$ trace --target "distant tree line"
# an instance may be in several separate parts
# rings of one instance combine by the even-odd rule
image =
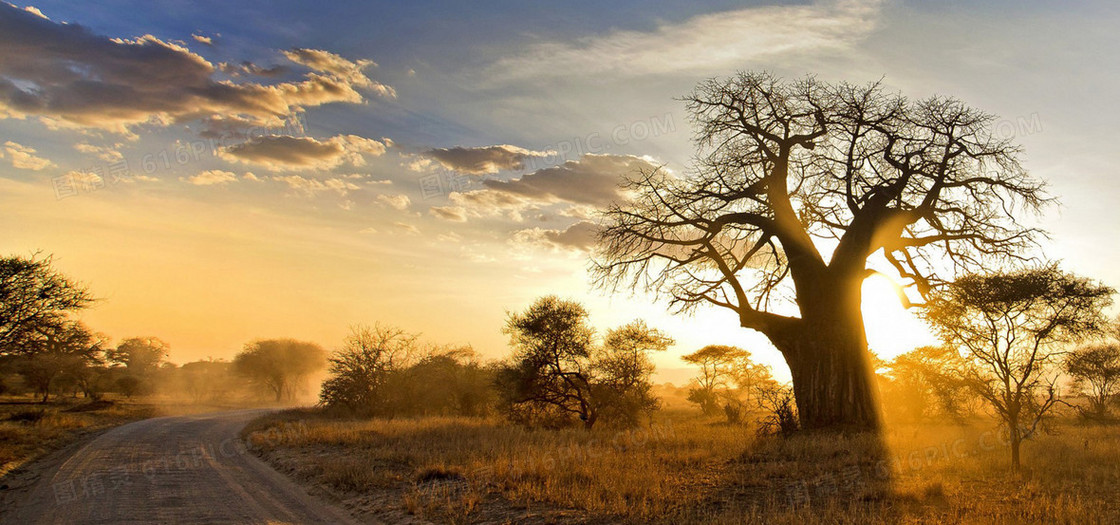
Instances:
[[[34,394],[44,404],[57,395],[83,396],[96,401],[109,392],[127,397],[156,394],[199,402],[219,402],[248,400],[267,395],[275,400],[290,399],[305,385],[308,375],[325,367],[325,351],[316,344],[289,340],[252,341],[233,361],[207,359],[178,366],[167,361],[171,347],[163,340],[152,336],[126,338],[114,345],[108,337],[73,318],[74,314],[91,305],[95,300],[87,287],[52,268],[52,257],[35,254],[29,257],[11,256],[0,258],[0,394]]]

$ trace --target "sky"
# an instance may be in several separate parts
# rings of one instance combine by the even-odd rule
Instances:
[[[678,356],[708,344],[738,344],[788,378],[779,354],[759,335],[738,327],[734,314],[714,309],[680,317],[644,294],[608,294],[591,286],[587,270],[597,211],[616,197],[620,176],[651,165],[687,173],[695,148],[681,98],[704,79],[763,69],[790,79],[810,74],[827,81],[876,81],[914,98],[948,94],[1001,117],[994,131],[1023,145],[1027,168],[1061,199],[1041,220],[1051,236],[1044,250],[1071,271],[1118,286],[1120,208],[1110,200],[1120,188],[1111,156],[1120,89],[1120,7],[1111,2],[923,2],[843,0],[812,2],[465,2],[173,2],[169,1],[43,2],[0,6],[0,254],[53,254],[56,268],[87,284],[100,301],[80,318],[115,339],[152,334],[170,343],[172,362],[231,357],[254,338],[293,337],[336,348],[352,324],[396,324],[436,343],[470,344],[485,358],[499,358],[510,351],[501,329],[508,312],[523,310],[538,296],[554,294],[584,302],[600,331],[640,317],[678,342],[657,360],[663,380],[682,382],[688,373]],[[865,315],[871,348],[885,358],[934,341],[926,328],[894,300],[889,280],[874,277],[865,284]]]

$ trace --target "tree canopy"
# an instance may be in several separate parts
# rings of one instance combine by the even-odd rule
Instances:
[[[27,257],[11,256],[0,258],[0,355],[26,351],[25,344],[39,332],[62,324],[69,313],[87,307],[94,299],[86,288],[53,269],[51,257]]]

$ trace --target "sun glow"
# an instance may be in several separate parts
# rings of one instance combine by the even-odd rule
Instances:
[[[868,342],[871,350],[885,361],[919,346],[937,344],[937,340],[926,324],[919,319],[912,310],[904,307],[899,298],[896,286],[890,279],[880,275],[874,275],[864,281],[862,288],[862,310]]]

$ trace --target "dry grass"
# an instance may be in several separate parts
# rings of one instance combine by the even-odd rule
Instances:
[[[136,420],[151,417],[157,413],[157,408],[150,404],[122,401],[89,405],[88,400],[63,398],[45,405],[33,402],[29,398],[5,397],[0,400],[0,477],[6,476],[12,471],[45,454],[63,447],[87,434]]]
[[[1008,472],[1006,451],[997,432],[984,420],[968,426],[912,425],[896,427],[881,438],[865,435],[801,435],[786,439],[756,438],[748,428],[718,424],[684,411],[666,411],[648,427],[633,432],[567,430],[536,431],[488,420],[433,418],[401,420],[333,420],[311,411],[291,411],[256,420],[244,433],[251,445],[280,469],[329,490],[364,517],[398,521],[414,518],[444,523],[496,522],[825,523],[1107,523],[1120,521],[1120,431],[1116,428],[1061,424],[1056,435],[1041,435],[1025,445],[1024,461],[1028,468],[1022,475]]]

